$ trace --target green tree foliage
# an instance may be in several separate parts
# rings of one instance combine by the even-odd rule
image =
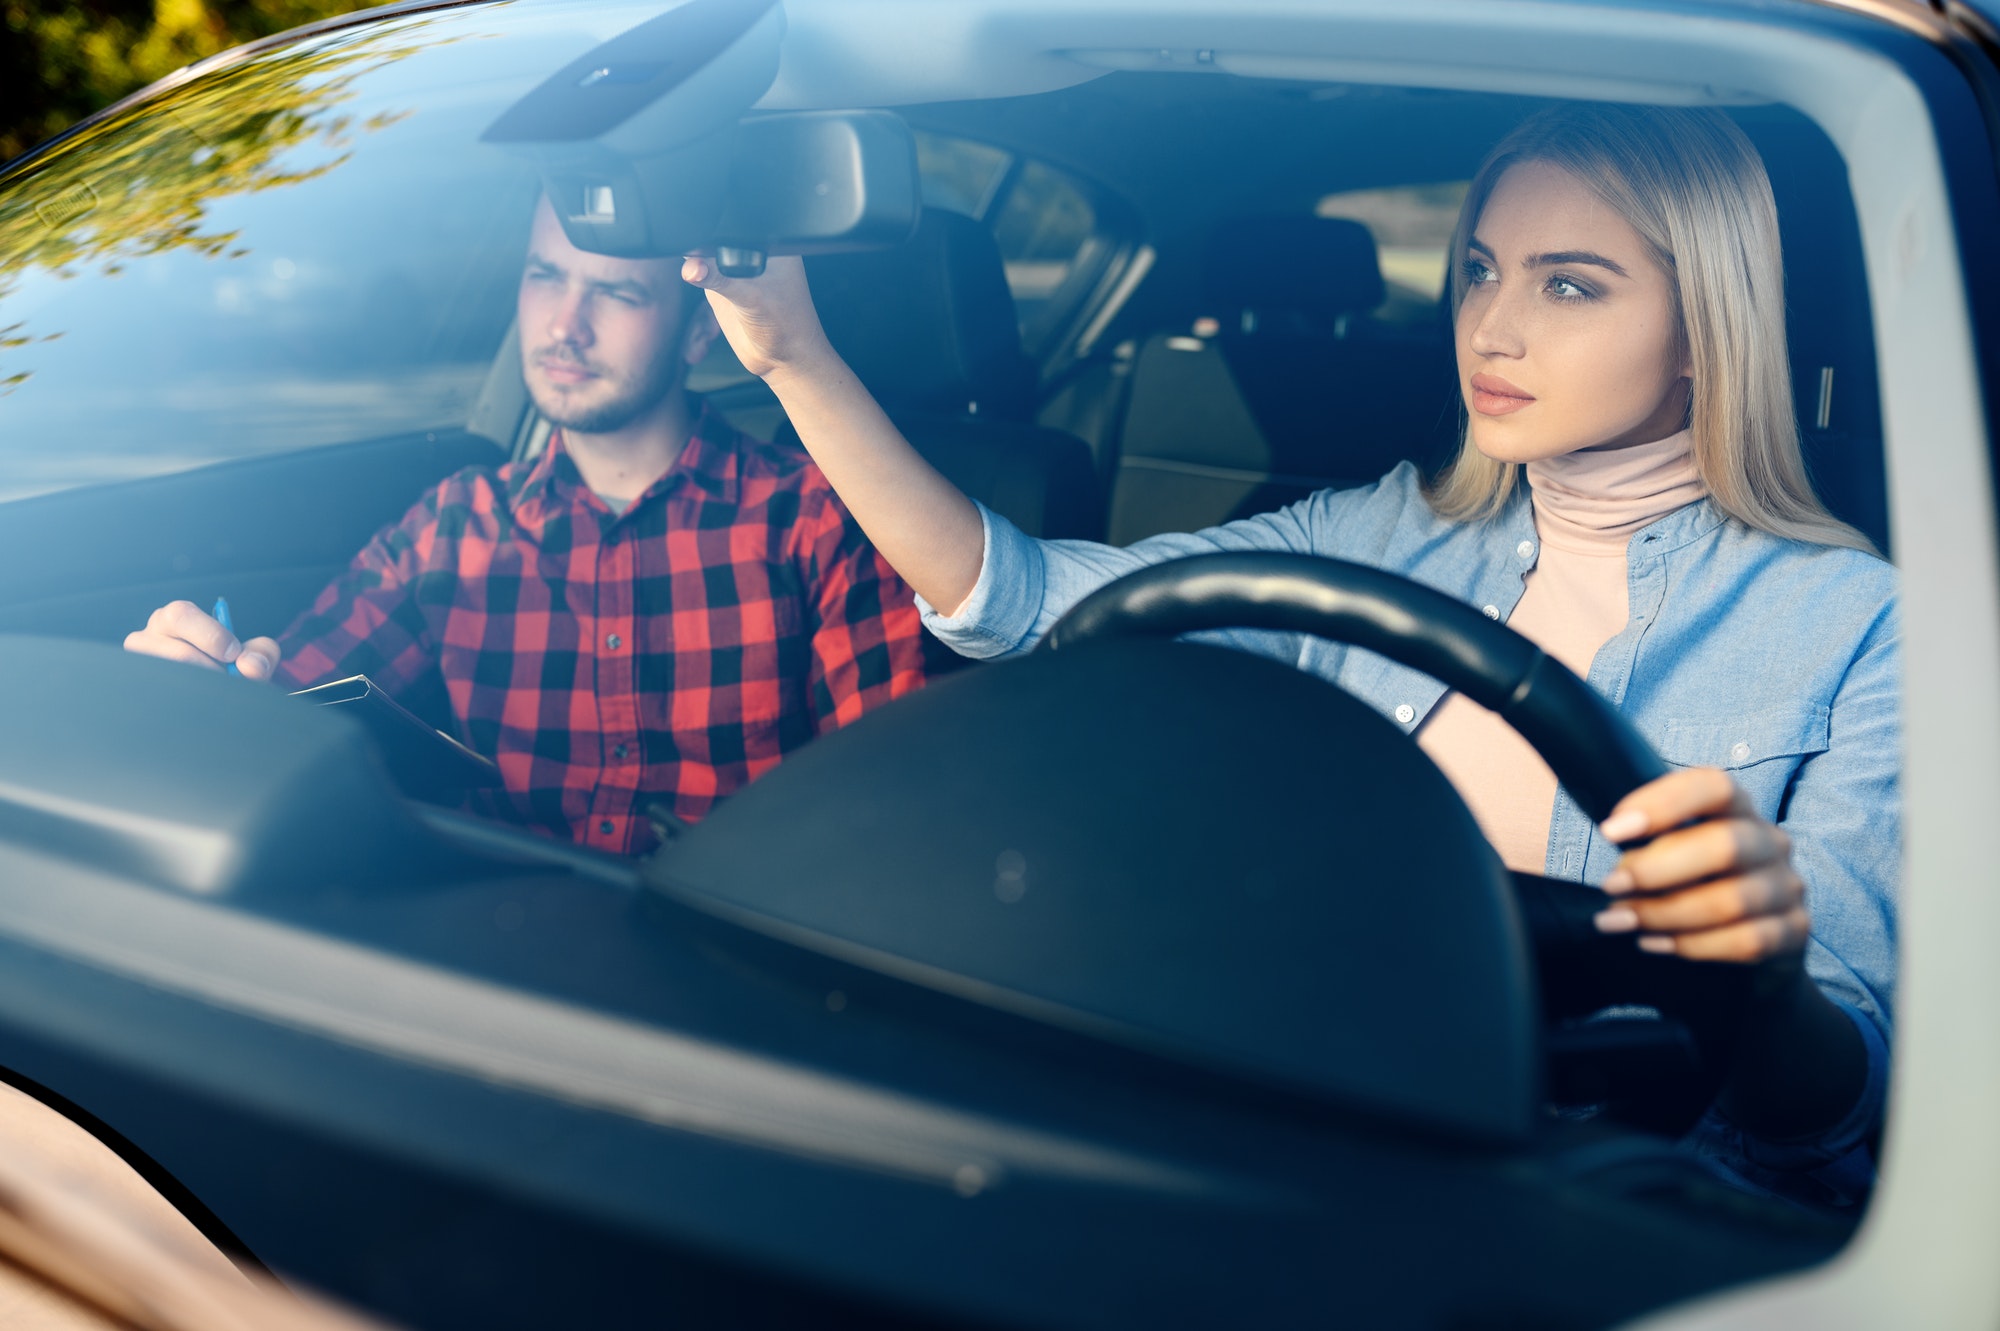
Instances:
[[[208,210],[217,199],[296,185],[336,169],[348,157],[355,135],[374,131],[401,117],[391,113],[358,118],[344,109],[368,73],[425,47],[428,17],[413,16],[356,32],[280,47],[230,71],[227,79],[196,79],[150,101],[142,115],[116,117],[88,129],[24,170],[28,173],[0,196],[0,307],[26,272],[37,270],[61,280],[92,270],[115,274],[132,260],[170,250],[186,250],[214,257],[240,253],[237,234],[211,224]],[[0,397],[32,374],[32,346],[61,335],[16,323],[0,324]]]
[[[373,0],[0,0],[0,161],[5,161],[80,119],[184,65],[249,41],[365,6]]]

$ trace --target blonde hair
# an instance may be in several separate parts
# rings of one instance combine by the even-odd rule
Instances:
[[[1455,318],[1467,291],[1461,262],[1482,209],[1504,170],[1523,161],[1551,164],[1573,175],[1637,231],[1673,288],[1682,346],[1692,371],[1689,415],[1694,463],[1711,499],[1724,513],[1753,528],[1805,542],[1875,551],[1865,535],[1830,515],[1810,487],[1794,416],[1784,314],[1783,270],[1776,209],[1767,175],[1755,149],[1731,120],[1712,110],[1573,104],[1549,108],[1529,118],[1490,152],[1469,188],[1453,238],[1451,304]],[[1467,432],[1456,457],[1427,491],[1434,512],[1461,521],[1486,520],[1501,511],[1517,484],[1521,465],[1493,460],[1474,448]]]

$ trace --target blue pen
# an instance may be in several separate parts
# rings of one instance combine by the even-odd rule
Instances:
[[[213,605],[212,616],[223,628],[234,636],[235,632],[227,599],[219,596]],[[233,660],[227,665],[228,674],[240,676],[241,671]]]

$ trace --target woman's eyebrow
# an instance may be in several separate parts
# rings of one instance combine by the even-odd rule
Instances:
[[[1564,265],[1590,265],[1602,267],[1622,277],[1630,277],[1626,269],[1615,261],[1593,252],[1578,250],[1563,250],[1528,256],[1522,263],[1523,269]],[[1489,246],[1475,236],[1467,241],[1468,250],[1477,252],[1489,259],[1496,258]]]
[[[1627,270],[1615,261],[1593,252],[1578,250],[1563,250],[1530,256],[1523,261],[1523,268],[1531,268],[1564,265],[1588,265],[1602,267],[1622,277],[1629,277]]]

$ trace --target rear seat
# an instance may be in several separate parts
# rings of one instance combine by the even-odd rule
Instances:
[[[997,245],[982,223],[955,213],[928,209],[914,239],[896,250],[809,257],[808,283],[830,341],[916,449],[959,487],[1034,536],[1102,538],[1102,494],[1087,447],[1077,437],[1033,423],[1038,371],[1021,348],[1017,316]],[[780,436],[796,438],[787,422]]]
[[[1158,334],[1145,341],[1134,360],[1109,510],[1108,537],[1120,545],[1163,531],[1191,530],[1282,506],[1318,488],[1355,486],[1375,480],[1407,457],[1429,468],[1447,459],[1458,437],[1458,398],[1447,324],[1417,334],[1381,327],[1366,317],[1385,297],[1374,241],[1364,225],[1343,219],[1278,217],[1239,220],[1217,229],[1206,256],[1208,317],[1188,333]]]

